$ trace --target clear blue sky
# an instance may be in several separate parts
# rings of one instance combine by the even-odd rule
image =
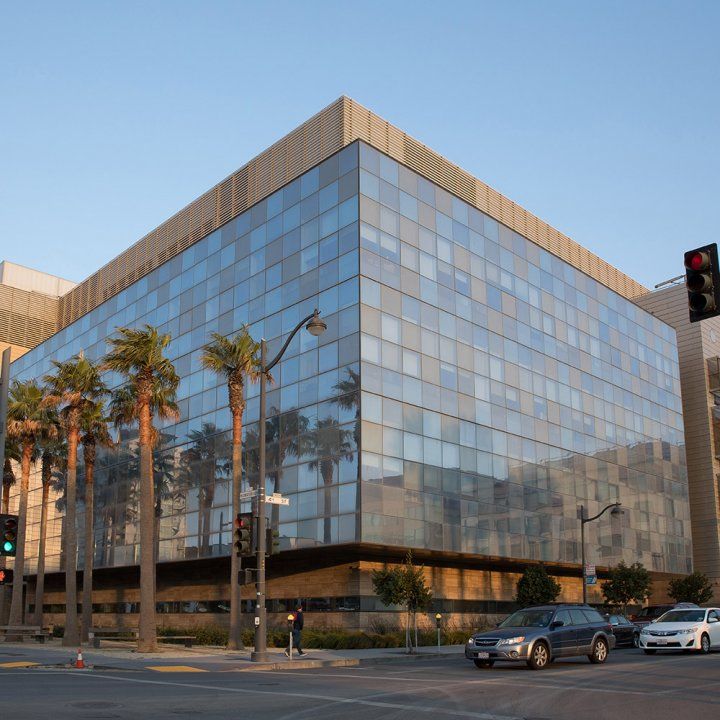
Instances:
[[[6,2],[0,16],[0,257],[76,280],[84,278],[205,190],[340,95],[347,93],[648,286],[682,272],[682,251],[719,239],[717,213],[720,191],[720,2],[392,2],[334,2],[108,1],[68,2]]]

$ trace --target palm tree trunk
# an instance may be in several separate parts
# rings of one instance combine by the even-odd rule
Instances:
[[[35,600],[35,615],[34,624],[43,628],[44,579],[45,569],[45,559],[47,528],[47,520],[48,510],[47,506],[50,488],[49,483],[43,481],[42,488],[41,515],[39,543],[38,548],[38,559],[36,585]]]
[[[157,650],[155,600],[155,512],[151,433],[151,418],[149,404],[145,402],[140,405],[139,412],[140,476],[140,599],[138,652],[153,652]]]
[[[230,610],[230,628],[227,649],[236,650],[243,649],[241,626],[241,587],[238,581],[238,576],[240,565],[231,535]],[[242,408],[231,408],[233,420],[232,449],[232,526],[234,534],[234,521],[236,516],[240,511],[240,496],[242,473]]]
[[[82,640],[86,642],[89,640],[89,633],[92,626],[92,600],[93,578],[94,542],[94,458],[88,457],[90,453],[94,453],[94,449],[90,450],[86,447],[85,464],[85,545],[82,597],[82,617],[81,632]]]
[[[0,512],[7,514],[9,510],[10,485],[14,481],[11,461],[9,457],[5,457],[3,466],[2,499],[2,503],[0,507]]]
[[[77,540],[76,517],[76,490],[78,431],[74,424],[69,427],[67,435],[68,454],[67,461],[65,545],[66,589],[66,616],[64,634],[62,642],[63,646],[77,647],[79,643],[77,607]]]
[[[18,517],[18,529],[15,562],[14,567],[14,578],[9,619],[8,624],[12,626],[18,626],[23,624],[23,581],[25,561],[25,546],[27,523],[27,514],[30,468],[34,443],[24,442],[22,449],[21,469],[22,467]]]

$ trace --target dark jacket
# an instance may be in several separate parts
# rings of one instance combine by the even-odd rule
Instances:
[[[293,630],[303,630],[304,622],[304,616],[302,611],[296,611],[294,618],[293,625]]]

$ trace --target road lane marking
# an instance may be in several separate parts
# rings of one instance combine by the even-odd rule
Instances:
[[[146,666],[145,669],[157,672],[171,672],[194,673],[201,673],[208,672],[208,670],[198,668],[190,666],[182,665],[167,666],[163,665],[164,666]]]
[[[255,694],[321,701],[343,705],[358,705],[391,710],[399,710],[418,713],[468,718],[472,718],[476,720],[524,720],[524,717],[497,714],[493,713],[458,710],[451,708],[367,700],[361,697],[349,698],[317,694],[280,691],[266,691],[253,688],[233,688],[221,686],[153,680],[147,680],[107,675],[97,672],[92,675],[83,675],[83,677],[141,684],[156,685],[241,694]],[[68,677],[81,677],[76,674],[69,674]]]
[[[39,663],[26,661],[17,661],[11,662],[0,663],[0,668],[8,668],[6,669],[31,667],[39,665]]]

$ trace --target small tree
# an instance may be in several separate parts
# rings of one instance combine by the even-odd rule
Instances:
[[[546,604],[555,601],[561,592],[561,585],[552,577],[548,573],[542,564],[527,567],[517,583],[516,588],[516,602],[522,606]]]
[[[608,604],[614,606],[618,606],[622,609],[622,613],[626,614],[628,604],[632,601],[642,603],[651,593],[651,577],[649,572],[641,563],[637,562],[629,566],[622,561],[609,571],[609,578],[602,587],[602,591]]]
[[[417,612],[427,609],[432,601],[432,592],[427,586],[425,582],[424,568],[413,565],[411,550],[407,555],[402,574],[402,585],[405,604],[408,612],[412,621],[414,636],[414,645],[416,649],[418,645]]]
[[[700,605],[709,601],[713,596],[714,592],[712,584],[705,573],[695,572],[687,576],[670,581],[668,591],[669,596],[678,602],[690,602]]]
[[[414,566],[411,552],[407,553],[405,563],[401,566],[373,571],[372,578],[374,590],[384,605],[404,605],[406,612],[406,648],[410,654],[418,646],[417,631],[417,612],[427,608],[432,600],[432,593],[425,583],[423,567]],[[411,621],[414,631],[414,648],[411,640],[410,629]]]

